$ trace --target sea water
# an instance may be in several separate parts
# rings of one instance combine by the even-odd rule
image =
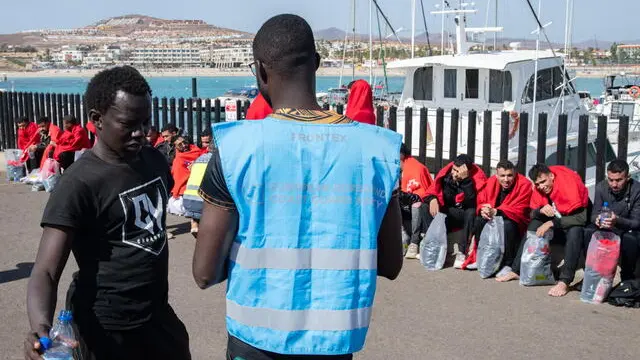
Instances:
[[[83,94],[91,77],[42,77],[22,78],[9,78],[7,82],[0,82],[0,88],[22,92],[57,93],[72,93]],[[255,85],[255,78],[251,76],[207,77],[198,76],[197,88],[199,98],[211,98],[220,96],[229,89]],[[191,97],[191,77],[147,77],[154,96],[163,97]],[[589,91],[593,97],[600,96],[604,89],[603,80],[598,78],[579,78],[575,80],[575,89]],[[331,88],[337,88],[340,84],[340,78],[336,76],[318,76],[316,84],[316,92],[324,92]],[[404,77],[388,77],[389,92],[401,92],[404,85]],[[352,80],[350,76],[345,76],[342,82],[343,86]],[[380,83],[383,78],[377,76],[376,84]],[[368,81],[368,77],[356,77],[364,79]]]

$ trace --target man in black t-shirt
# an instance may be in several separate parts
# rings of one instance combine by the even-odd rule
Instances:
[[[91,121],[95,124],[100,141],[65,172],[48,202],[42,219],[43,235],[28,287],[27,306],[31,329],[25,343],[25,358],[40,359],[38,337],[46,336],[50,328],[55,309],[57,285],[71,250],[79,266],[67,295],[67,308],[72,310],[82,359],[190,359],[187,330],[168,304],[168,255],[165,211],[172,180],[165,158],[155,148],[144,146],[145,129],[151,119],[151,91],[146,81],[134,68],[126,66],[106,70],[96,75],[89,84],[85,95]]]

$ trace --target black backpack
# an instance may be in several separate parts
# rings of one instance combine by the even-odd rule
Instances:
[[[633,308],[640,308],[640,279],[631,280],[622,282],[617,286],[613,289],[609,295],[608,300],[609,304],[616,306],[621,306]]]

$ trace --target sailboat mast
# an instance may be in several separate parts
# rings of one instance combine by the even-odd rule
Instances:
[[[355,74],[356,54],[356,0],[353,0],[353,42],[352,47],[353,45],[352,76],[352,81],[355,80]]]
[[[412,19],[411,18],[412,22],[411,43],[411,58],[415,58],[415,39],[416,21],[415,23],[416,17],[416,0],[412,0],[412,9],[411,13]]]
[[[498,1],[500,0],[496,0],[495,3],[495,26],[497,29],[498,25]],[[496,31],[494,34],[494,43],[493,45],[494,51],[497,51],[497,37],[498,35]]]
[[[373,87],[373,0],[369,0],[369,82]]]
[[[442,14],[441,25],[441,55],[444,55],[444,49],[445,43],[444,32],[445,20],[445,16],[446,15]],[[442,0],[441,9],[442,10],[444,11],[445,2],[446,1]]]
[[[532,110],[532,114],[534,122],[537,120],[536,115],[537,88],[538,79],[539,57],[539,52],[540,34],[543,29],[540,25],[538,25],[537,32],[536,46],[535,59],[534,80],[533,99]],[[538,0],[538,18],[542,18],[541,17],[542,0]]]

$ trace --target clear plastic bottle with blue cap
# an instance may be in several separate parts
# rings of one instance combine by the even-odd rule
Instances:
[[[599,221],[601,225],[603,221],[611,218],[611,211],[609,207],[609,203],[608,202],[604,202],[599,214]]]
[[[49,333],[49,337],[44,337],[40,338],[40,343],[44,352],[43,355],[43,359],[48,360],[74,360],[74,349],[77,343],[72,324],[73,317],[71,311],[65,310],[61,310],[59,315],[54,325]]]

